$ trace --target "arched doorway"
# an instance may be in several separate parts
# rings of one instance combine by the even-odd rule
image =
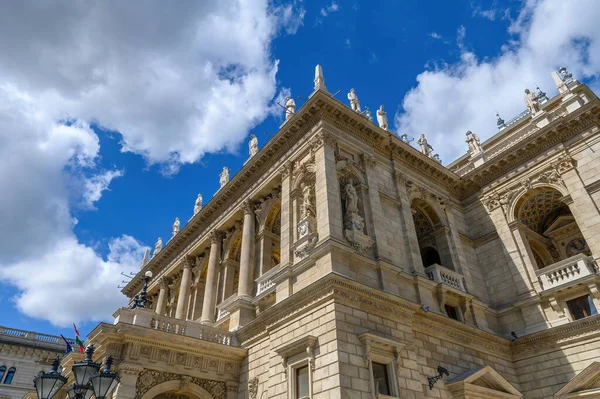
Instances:
[[[590,255],[590,251],[570,209],[563,201],[563,195],[553,187],[537,187],[525,193],[517,202],[515,206],[514,216],[521,224],[520,229],[525,236],[532,254],[533,260],[538,268],[543,268],[549,265],[579,254]]]
[[[143,380],[148,379],[147,375],[151,375],[155,378],[169,378],[168,373],[159,373],[150,371],[140,375],[141,380],[136,385],[136,395],[134,399],[225,399],[226,393],[226,387],[224,382],[205,380],[184,376],[174,375],[172,376],[181,378],[167,381],[152,386],[151,383],[146,384]]]

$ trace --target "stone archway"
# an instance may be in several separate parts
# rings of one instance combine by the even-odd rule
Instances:
[[[135,395],[134,399],[153,399],[156,397],[168,394],[182,395],[194,399],[226,399],[226,383],[222,381],[209,380],[176,374],[151,370],[144,370],[138,377],[136,384]]]

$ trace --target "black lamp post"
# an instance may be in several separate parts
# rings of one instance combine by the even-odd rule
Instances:
[[[58,356],[53,360],[51,370],[47,372],[40,371],[37,377],[33,380],[38,399],[50,399],[67,383],[67,378],[63,376],[58,372],[59,362]]]
[[[82,361],[75,363],[72,367],[75,382],[66,389],[70,399],[90,399],[94,394],[97,399],[105,399],[116,387],[120,380],[118,374],[110,371],[112,363],[112,358],[110,355],[106,357],[104,370],[100,372],[100,364],[93,361],[92,358],[94,351],[93,345],[88,345],[85,352],[87,357]],[[57,357],[53,363],[51,371],[46,373],[42,372],[34,379],[34,384],[36,388],[38,399],[51,399],[62,388],[68,379],[57,372],[59,362]]]
[[[147,271],[144,276],[144,285],[142,289],[140,294],[135,296],[134,299],[133,304],[131,307],[131,309],[141,308],[145,308],[147,303],[147,292],[148,284],[152,278],[153,275],[151,271]]]

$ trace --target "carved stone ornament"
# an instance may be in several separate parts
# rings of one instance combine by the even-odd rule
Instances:
[[[256,399],[258,392],[258,385],[259,381],[258,377],[253,377],[248,380],[248,387],[249,395],[250,399]]]
[[[314,217],[309,215],[299,221],[297,228],[298,236],[299,238],[295,246],[295,250],[294,252],[297,257],[302,258],[306,257],[309,253],[316,245],[318,241],[318,235],[316,229],[316,221]]]
[[[363,153],[362,156],[362,160],[365,167],[366,168],[374,168],[376,165],[377,164],[376,157],[371,154],[365,153]]]
[[[219,231],[215,230],[211,232],[210,235],[211,244],[218,244],[223,238],[223,233]]]
[[[500,195],[497,193],[493,193],[488,196],[484,198],[483,197],[483,202],[488,211],[490,212],[496,209],[501,206],[500,199]]]
[[[144,370],[139,376],[136,382],[136,386],[134,399],[140,399],[153,387],[168,381],[180,381],[180,390],[184,391],[188,390],[190,385],[194,384],[202,388],[211,394],[214,399],[225,399],[226,386],[225,382],[204,379],[171,373],[155,371],[156,370]]]
[[[322,147],[322,146],[327,145],[331,147],[335,147],[336,140],[334,135],[328,132],[324,131],[320,131],[311,139],[310,143],[312,151],[315,151]]]
[[[565,172],[572,169],[576,167],[576,162],[573,158],[568,155],[564,155],[558,158],[558,159],[553,165],[558,173],[560,175],[561,175]]]
[[[290,174],[292,170],[292,164],[290,161],[286,161],[281,167],[280,170],[281,178],[283,179],[287,178]]]
[[[244,214],[252,214],[254,209],[254,205],[252,201],[248,200],[245,200],[241,205],[240,209],[242,210]]]
[[[345,228],[344,233],[345,237],[352,246],[356,253],[363,254],[374,246],[375,242],[372,238],[356,230],[346,229]]]

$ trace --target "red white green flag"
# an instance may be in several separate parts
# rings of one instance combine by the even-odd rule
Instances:
[[[80,337],[80,335],[74,322],[73,325],[75,332],[76,336],[75,341],[76,343],[79,347],[79,351],[82,353],[84,353],[84,345]]]

